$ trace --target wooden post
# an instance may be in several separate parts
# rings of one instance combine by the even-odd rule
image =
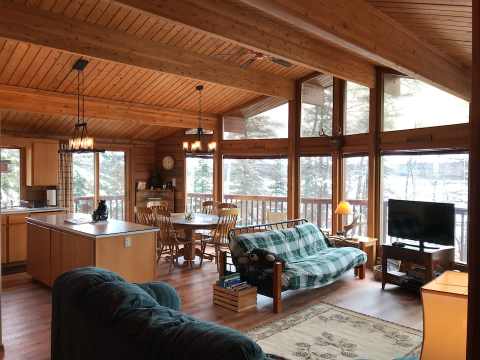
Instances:
[[[281,262],[275,262],[273,270],[273,311],[274,313],[278,313],[282,312],[281,292],[282,284],[282,273],[283,271]]]
[[[379,143],[379,137],[381,125],[381,121],[383,114],[383,72],[377,68],[376,87],[370,91],[370,104],[369,127],[369,153],[368,208],[368,236],[379,238],[380,234],[380,217],[381,213],[380,194],[380,166]]]
[[[287,210],[289,219],[295,219],[299,217],[300,195],[300,178],[299,165],[298,146],[300,134],[301,110],[301,97],[302,83],[300,80],[296,82],[295,91],[295,96],[294,100],[289,102],[289,117],[288,140],[288,158],[289,162],[288,169],[288,195]]]
[[[214,188],[213,199],[218,202],[223,202],[223,165],[222,161],[223,155],[222,151],[223,131],[223,116],[218,116],[217,123],[214,133],[214,138],[217,144],[216,151],[213,158],[214,164]]]
[[[472,91],[470,107],[470,148],[469,171],[469,202],[468,206],[469,212],[468,223],[468,265],[469,275],[467,339],[467,360],[475,360],[480,359],[480,245],[480,189],[479,185],[480,181],[480,0],[472,0],[472,17],[473,55],[472,74]]]
[[[334,150],[332,154],[332,205],[331,209],[332,213],[332,233],[334,234],[338,231],[343,230],[343,224],[341,215],[337,215],[334,213],[337,205],[342,199],[343,195],[343,172],[342,149],[340,148]],[[345,109],[345,90],[346,82],[340,79],[334,78],[333,97],[334,100],[333,107],[332,136],[343,137],[343,128]]]

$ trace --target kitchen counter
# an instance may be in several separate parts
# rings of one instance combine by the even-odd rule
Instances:
[[[52,287],[56,278],[65,272],[80,267],[93,266],[111,270],[131,282],[147,282],[155,279],[157,262],[156,233],[159,229],[154,227],[113,219],[103,222],[91,223],[91,217],[84,214],[44,214],[38,215],[32,214],[26,218],[27,234],[27,271],[34,279]],[[74,224],[64,222],[67,218],[83,219],[82,223]]]
[[[160,230],[155,227],[142,225],[140,224],[112,219],[102,222],[92,223],[90,217],[83,214],[82,215],[62,214],[54,215],[40,215],[27,217],[27,223],[37,224],[46,227],[73,233],[91,238],[98,238],[125,235],[129,235],[150,232],[156,232]],[[66,219],[70,219],[73,218],[88,221],[87,223],[75,224],[65,222]]]
[[[53,212],[66,211],[66,209],[65,208],[57,207],[41,207],[37,208],[17,207],[14,207],[10,208],[6,208],[0,209],[0,214],[10,215],[11,214],[22,214],[45,212]]]

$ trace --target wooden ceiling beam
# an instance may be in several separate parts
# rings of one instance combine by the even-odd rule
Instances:
[[[289,99],[293,99],[294,89],[294,81],[267,73],[232,65],[176,47],[171,46],[148,40],[144,40],[132,35],[126,34],[97,25],[91,24],[39,9],[27,7],[4,0],[0,0],[0,37],[13,40],[31,43],[72,53],[162,72],[213,83],[267,95]]]
[[[282,21],[266,15],[252,8],[244,6],[237,1],[227,0],[112,0],[112,1],[151,15],[155,15],[167,20],[172,21],[221,39],[233,42],[243,47],[285,60],[323,73],[327,73],[343,79],[350,80],[369,87],[374,87],[374,68],[371,63],[340,48],[313,37]]]
[[[88,118],[93,118],[122,121],[130,123],[135,122],[140,124],[182,128],[196,128],[198,124],[198,113],[176,109],[132,103],[89,97],[85,97],[86,114]],[[75,95],[66,94],[35,89],[31,89],[4,85],[0,85],[0,110],[8,110],[62,116],[77,116],[77,109]],[[214,129],[218,118],[216,114],[203,113],[202,126],[207,129]]]
[[[363,0],[324,0],[320,1],[302,0],[239,0],[243,3],[265,13],[275,17],[311,35],[335,45],[371,61],[423,80],[463,98],[469,101],[471,92],[470,69],[464,67],[446,55],[437,48],[423,40],[393,19]]]

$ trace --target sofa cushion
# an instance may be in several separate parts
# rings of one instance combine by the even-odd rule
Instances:
[[[262,249],[274,254],[287,261],[291,258],[295,257],[295,253],[298,252],[298,233],[293,227],[290,232],[284,230],[282,231],[277,230],[262,232],[239,234],[230,244],[230,248],[235,259],[236,258],[250,252],[254,249]],[[287,237],[288,234],[292,235]]]
[[[318,253],[293,262],[288,262],[284,273],[282,277],[282,285],[289,289],[296,289],[323,286],[327,285],[335,281],[345,272],[357,266],[364,264],[367,260],[367,255],[359,249],[347,247],[341,248],[327,248],[318,252]]]
[[[313,255],[322,250],[328,247],[325,237],[315,224],[307,223],[298,226],[285,229],[262,232],[239,234],[230,244],[230,248],[232,252],[232,256],[236,258],[250,252],[254,249],[262,249],[274,254],[281,258],[287,262],[296,261],[305,257]]]
[[[311,223],[306,223],[304,224],[298,225],[295,227],[299,234],[299,248],[302,249],[306,256],[315,255],[320,251],[325,249],[329,247],[325,235],[321,232],[317,226]]]
[[[168,307],[175,310],[180,310],[181,306],[181,301],[177,294],[175,289],[166,283],[162,282],[150,282],[152,283],[136,284],[156,300],[160,305]]]

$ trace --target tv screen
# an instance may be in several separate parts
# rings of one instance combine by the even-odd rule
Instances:
[[[416,201],[394,200],[388,200],[388,235],[395,238],[407,239],[443,245],[454,245],[455,211],[454,204]]]

